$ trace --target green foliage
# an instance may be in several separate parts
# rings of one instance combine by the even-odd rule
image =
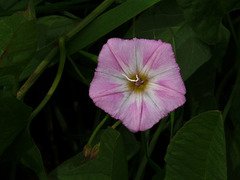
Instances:
[[[21,164],[23,166],[33,170],[33,171],[39,179],[40,180],[46,180],[48,179],[43,165],[41,154],[38,148],[32,138],[29,131],[28,126],[22,130],[22,131],[15,139],[11,145],[3,155],[3,161],[5,161],[5,163],[13,162]],[[11,157],[9,159],[5,158],[7,157]]]
[[[168,42],[172,44],[175,52],[176,59],[181,69],[181,74],[184,80],[187,80],[197,69],[211,58],[210,48],[205,44],[198,39],[192,29],[184,21],[184,14],[178,6],[174,1],[164,1],[159,3],[148,11],[147,11],[137,18],[132,28],[127,34],[127,37],[130,38],[134,36],[141,38],[160,39],[164,41]]]
[[[66,33],[77,24],[77,21],[63,16],[51,15],[53,16],[47,16],[40,18],[38,18],[36,24],[38,32],[38,47],[36,52],[24,70],[21,74],[20,79],[24,79],[28,77],[34,70],[39,64],[51,49],[61,36],[65,34]]]
[[[0,156],[26,126],[28,122],[28,116],[29,116],[31,112],[31,108],[27,106],[23,103],[17,100],[13,97],[0,97],[0,112],[1,116],[0,121],[1,126],[0,127],[0,144],[1,142],[0,151]]]
[[[211,110],[215,110],[219,109],[216,98],[214,95],[214,90],[216,82],[216,77],[215,68],[210,61],[198,69],[190,78],[188,82],[188,86],[190,87],[188,93],[191,98],[191,103],[190,101],[191,107],[191,116],[195,116],[200,113]]]
[[[75,179],[90,180],[94,179],[119,180],[123,180],[128,179],[127,169],[127,165],[126,156],[125,157],[123,142],[120,133],[111,128],[107,128],[102,134],[100,140],[100,147],[99,151],[97,155],[94,159],[85,158],[82,152],[73,157],[62,164],[51,173],[51,178],[58,180],[64,180],[66,179],[71,180]]]
[[[88,26],[81,31],[68,45],[68,50],[69,54],[72,54],[81,49],[92,43],[108,33],[124,23],[132,18],[141,12],[152,6],[152,5],[156,3],[161,0],[129,0],[112,9],[105,13],[99,17]]]
[[[12,0],[6,1],[0,0],[0,159],[0,179],[33,179],[46,180],[50,178],[54,180],[89,179],[112,180],[133,179],[137,180],[150,179],[240,179],[240,124],[238,112],[240,108],[240,45],[239,41],[240,33],[240,0],[106,0],[100,6],[100,1],[94,0],[64,0],[60,2],[49,0]],[[184,106],[171,113],[171,117],[166,117],[157,125],[142,134],[132,132],[117,123],[111,128],[115,120],[111,119],[103,123],[100,132],[95,136],[87,157],[82,152],[90,136],[105,114],[95,106],[88,96],[89,85],[93,77],[99,52],[108,39],[114,37],[126,38],[130,39],[134,37],[161,40],[172,45],[177,62],[181,69],[181,74],[187,88],[186,101]],[[58,88],[47,94],[57,72],[56,66],[59,62],[59,41],[61,37],[66,37],[67,58]],[[39,106],[44,97],[51,98],[42,110]],[[36,117],[30,121],[32,116],[34,111]],[[40,113],[34,110],[41,109]]]
[[[209,43],[214,43],[218,41],[218,35],[220,32],[222,18],[226,12],[228,12],[235,8],[240,7],[240,5],[239,1],[235,0],[229,0],[231,1],[223,0],[214,0],[210,1],[206,0],[177,0],[178,4],[181,6],[184,11],[185,17],[196,33],[201,39]]]
[[[166,180],[171,179],[223,179],[227,179],[226,154],[225,136],[224,131],[223,120],[220,112],[216,111],[212,111],[201,114],[193,118],[180,129],[175,136],[171,141],[168,147],[167,152],[165,159],[166,163]]]
[[[35,52],[37,47],[37,41],[36,20],[30,8],[25,12],[16,13],[11,16],[0,21],[0,76],[8,74],[19,75],[25,66],[31,58]]]
[[[120,130],[119,128],[119,132],[120,132],[124,142],[124,145],[126,153],[127,160],[129,160],[139,151],[140,147],[140,146],[139,142],[138,142],[133,134],[126,129],[128,128],[123,127],[122,126]]]
[[[239,100],[240,96],[239,89],[240,91],[240,75],[238,72],[238,75],[232,96],[232,103],[231,101],[232,106],[230,110],[230,114],[229,115],[231,118],[231,122],[228,122],[228,125],[226,126],[227,148],[227,152],[229,157],[228,159],[229,165],[228,169],[229,179],[239,179],[240,177],[240,172],[239,174],[240,166],[240,136],[239,132],[240,128],[239,116],[238,114],[240,106]]]

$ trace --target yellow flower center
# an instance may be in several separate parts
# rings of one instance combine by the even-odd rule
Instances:
[[[130,76],[130,78],[128,77],[124,74],[123,74],[129,82],[128,83],[129,88],[133,91],[138,92],[142,92],[146,87],[148,83],[147,77],[144,75],[140,75],[136,74],[135,76],[133,75],[134,76]]]

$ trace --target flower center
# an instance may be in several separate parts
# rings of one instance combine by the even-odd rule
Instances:
[[[123,75],[129,82],[129,88],[135,91],[142,91],[146,85],[147,83],[146,77],[144,76],[139,77],[137,73],[135,77],[133,75],[133,78],[130,78],[124,74]]]
[[[137,76],[139,75],[136,75],[136,80],[132,79],[131,79],[124,74],[122,75],[125,76],[128,81],[133,82],[134,82],[134,85],[136,86],[140,86],[144,83],[144,79],[143,81],[142,79]]]

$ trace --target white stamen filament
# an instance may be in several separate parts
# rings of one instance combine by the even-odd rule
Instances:
[[[127,76],[124,74],[122,74],[125,78],[131,82],[138,82],[139,80],[139,78],[137,74],[136,75],[136,80],[131,79]]]

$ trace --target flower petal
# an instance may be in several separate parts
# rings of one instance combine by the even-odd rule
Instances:
[[[107,41],[107,42],[103,47],[99,55],[98,62],[99,60],[98,68],[97,66],[97,71],[105,72],[110,73],[116,75],[122,75],[123,73],[129,76],[129,75],[135,71],[136,64],[135,57],[135,50],[134,41],[132,40],[124,40],[117,38],[112,38]]]
[[[118,112],[112,117],[114,117],[121,120],[122,122],[130,131],[135,132],[139,131],[141,120],[142,102],[142,95],[139,93],[132,93],[134,92],[127,94],[126,95],[123,102],[122,103],[120,107],[119,105]]]
[[[161,112],[162,113],[166,115],[170,112],[174,110],[185,103],[186,100],[184,94],[185,96],[185,93],[179,92],[173,89],[156,84],[152,83],[149,84],[149,89],[148,94],[154,102]]]
[[[129,76],[133,75],[138,74],[148,61],[149,59],[156,50],[162,43],[162,41],[149,40],[143,39],[137,39],[135,38],[131,40],[125,40],[117,38],[113,38],[108,40],[107,44],[104,45],[99,56],[99,60],[98,71],[109,72],[110,69],[107,67],[113,66],[113,70],[116,70]],[[116,71],[114,71],[111,73],[116,74]]]
[[[176,63],[173,51],[171,45],[167,43],[161,43],[158,47],[153,53],[144,66],[140,73],[149,75],[148,76],[148,78],[151,78],[156,75],[167,71],[172,69],[179,68],[177,63]]]
[[[157,97],[152,97],[148,94],[144,93],[131,93],[129,96],[124,98],[125,99],[122,104],[118,107],[119,111],[112,117],[114,117],[121,120],[122,122],[130,131],[135,132],[140,131],[144,131],[150,128],[155,124],[161,119],[168,114],[169,111],[165,111],[164,106],[156,105],[158,104],[152,99]]]
[[[141,71],[142,71],[143,67],[148,63],[149,59],[151,59],[151,58],[157,49],[163,44],[161,40],[156,41],[156,40],[138,39],[134,38],[133,40],[135,40],[136,51],[135,52],[136,62],[138,73]]]
[[[107,74],[106,74],[102,72],[95,72],[95,74],[93,80],[90,85],[89,94],[92,99],[99,97],[113,94],[118,93],[129,91],[129,89],[127,85],[128,81],[124,79]]]
[[[170,69],[166,71],[156,74],[156,75],[149,79],[150,84],[153,84],[168,88],[168,89],[173,90],[180,93],[184,96],[186,92],[185,86],[183,82],[182,78],[179,71],[180,70],[179,67],[175,67],[175,68]]]

